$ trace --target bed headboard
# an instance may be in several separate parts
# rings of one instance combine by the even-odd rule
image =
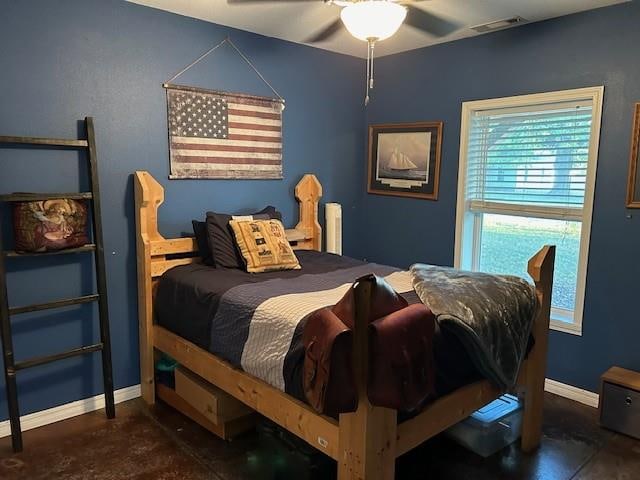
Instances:
[[[156,278],[172,267],[200,261],[196,242],[194,238],[175,238],[167,239],[160,234],[158,228],[158,209],[164,200],[164,189],[148,171],[135,171],[135,186],[136,232],[139,285],[143,284],[142,280]],[[305,174],[295,188],[295,196],[299,204],[299,220],[295,228],[286,230],[287,237],[294,249],[306,249],[321,250],[322,229],[318,221],[318,204],[322,194],[322,186],[314,174]]]

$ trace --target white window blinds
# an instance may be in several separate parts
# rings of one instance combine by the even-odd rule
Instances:
[[[474,111],[471,116],[467,152],[466,197],[470,211],[505,213],[525,210],[531,214],[551,218],[580,219],[584,202],[592,123],[593,102],[589,100],[554,103],[522,107]]]

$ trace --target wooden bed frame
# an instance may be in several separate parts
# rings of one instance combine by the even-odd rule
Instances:
[[[148,172],[138,171],[135,175],[135,188],[141,381],[142,397],[148,405],[154,404],[156,396],[154,380],[154,358],[157,352],[164,352],[185,367],[299,437],[337,461],[339,479],[389,480],[394,478],[396,458],[468,416],[475,410],[497,398],[504,393],[484,380],[463,387],[433,402],[414,418],[398,423],[396,410],[371,406],[366,395],[367,364],[367,326],[363,324],[368,306],[369,286],[366,282],[356,288],[357,307],[354,334],[354,369],[359,395],[357,412],[340,415],[338,420],[319,414],[303,403],[154,323],[153,302],[156,281],[165,271],[175,266],[200,261],[194,238],[165,239],[158,231],[157,211],[164,198],[164,189]],[[539,445],[541,437],[544,385],[555,246],[545,246],[528,261],[528,272],[534,280],[541,307],[533,327],[535,345],[522,366],[517,385],[517,393],[524,395],[524,412],[521,446],[524,451],[531,451]],[[321,250],[321,229],[318,223],[318,202],[323,189],[314,175],[305,175],[295,189],[295,195],[300,205],[300,220],[295,229],[287,230],[287,236],[296,248]]]

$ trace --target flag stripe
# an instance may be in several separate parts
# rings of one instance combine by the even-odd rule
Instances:
[[[182,150],[209,150],[213,151],[236,152],[270,153],[281,153],[281,148],[270,147],[248,146],[259,142],[254,142],[248,145],[232,145],[233,142],[228,140],[226,141],[222,140],[220,144],[202,144],[172,143],[172,148]],[[238,142],[242,144],[247,142]]]
[[[258,153],[241,151],[237,152],[220,152],[204,150],[186,150],[174,149],[173,151],[174,155],[180,156],[184,156],[220,158],[246,158],[265,159],[280,160],[283,156],[279,153]]]
[[[242,138],[233,138],[236,137],[243,137],[243,135],[229,135],[227,139],[215,138],[183,137],[175,136],[171,136],[172,145],[172,149],[174,144],[217,145],[248,146],[265,147],[276,147],[275,143],[280,143],[280,137],[272,137],[250,136],[253,140]]]
[[[249,129],[244,129],[236,128],[231,130],[230,128],[228,138],[232,138],[234,134],[239,135],[259,136],[262,137],[263,141],[267,141],[267,138],[276,138],[280,139],[281,131],[260,131]]]
[[[242,109],[255,109],[258,111],[263,111],[280,112],[282,109],[281,104],[277,103],[264,102],[254,101],[247,99],[236,97],[229,96],[231,97],[227,97],[228,106],[230,107]]]
[[[281,125],[281,120],[277,120],[267,119],[249,116],[245,116],[229,115],[228,119],[230,123],[238,122],[239,123],[250,123],[253,125],[268,125],[280,127]]]
[[[232,122],[231,121],[228,123],[230,131],[232,129],[260,130],[263,131],[274,131],[278,132],[281,130],[280,126],[266,125],[261,125],[248,123]]]
[[[247,110],[236,108],[228,108],[228,115],[246,116],[260,118],[264,119],[281,120],[281,114],[279,113],[264,112],[255,110]]]
[[[170,179],[240,179],[249,180],[258,179],[262,180],[269,179],[282,179],[283,177],[281,171],[253,171],[249,170],[245,171],[223,170],[213,170],[209,169],[199,170],[189,170],[174,172],[170,175]]]
[[[237,133],[230,133],[228,137],[229,140],[242,141],[246,141],[270,143],[274,143],[281,144],[282,140],[280,136],[275,136],[271,137],[258,135],[242,134],[238,129]]]
[[[253,161],[245,163],[239,162],[218,162],[208,158],[204,158],[200,161],[191,159],[182,160],[183,157],[173,157],[177,164],[179,164],[181,169],[191,168],[192,169],[208,169],[209,164],[215,165],[215,168],[220,169],[243,170],[249,170],[253,169],[267,171],[280,170],[281,166],[280,163],[257,163]]]

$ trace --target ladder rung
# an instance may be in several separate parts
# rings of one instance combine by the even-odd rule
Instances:
[[[46,303],[36,304],[20,307],[14,307],[9,309],[10,315],[13,315],[50,309],[60,308],[66,306],[82,304],[97,301],[99,297],[98,293],[89,295],[66,299]]]
[[[6,251],[4,252],[5,256],[10,257],[19,257],[38,256],[57,255],[79,253],[86,252],[95,251],[97,245],[93,244],[87,244],[80,247],[67,249],[50,251],[42,252],[26,252]]]
[[[103,347],[103,343],[97,343],[95,344],[81,347],[64,352],[55,354],[31,359],[15,363],[14,368],[15,371],[21,370],[64,359],[101,350]]]
[[[74,192],[72,193],[17,193],[0,195],[0,201],[38,201],[54,199],[92,199],[93,196],[91,192]]]
[[[38,145],[79,148],[88,146],[87,140],[65,139],[30,137],[8,136],[0,136],[0,143],[7,144],[19,144]]]

